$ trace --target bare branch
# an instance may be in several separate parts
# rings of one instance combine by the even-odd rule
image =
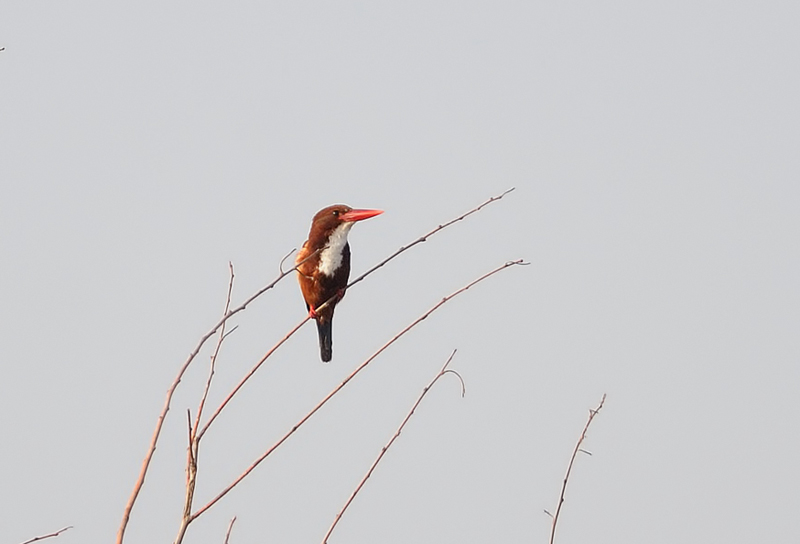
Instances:
[[[444,365],[433,379],[424,389],[394,434],[389,441],[381,450],[379,454],[342,508],[337,514],[332,524],[323,538],[322,544],[327,544],[329,538],[343,515],[355,498],[395,440],[399,437],[405,426],[411,418],[425,396],[440,378],[449,372],[455,374],[461,382],[462,388],[462,396],[463,398],[464,384],[463,380],[457,372],[447,369],[457,350],[453,350]]]
[[[74,527],[70,526],[67,526],[53,533],[45,535],[35,537],[26,541],[20,544],[28,544],[50,538],[56,537],[68,530]]]
[[[371,362],[390,346],[418,324],[424,320],[440,307],[456,296],[464,292],[473,286],[495,274],[512,266],[528,264],[521,260],[514,260],[506,263],[485,274],[449,295],[445,297],[401,331],[393,337],[368,358],[348,376],[307,414],[293,426],[291,430],[282,437],[254,462],[238,477],[214,498],[192,515],[192,519],[196,519],[215,504],[236,486],[276,449],[281,445],[323,406],[343,388],[360,372]]]
[[[228,526],[226,533],[224,544],[229,544],[229,540],[233,525],[237,519],[235,515],[231,520]]]
[[[594,418],[603,407],[606,396],[604,393],[597,408],[593,410],[589,409],[589,416],[584,428],[574,449],[570,459],[565,477],[563,481],[559,501],[554,515],[550,514],[546,509],[545,512],[552,517],[551,533],[549,543],[553,544],[555,539],[555,535],[560,512],[565,499],[565,493],[567,485],[573,465],[575,459],[579,451],[585,451],[581,449],[581,445],[585,438],[590,425]]]

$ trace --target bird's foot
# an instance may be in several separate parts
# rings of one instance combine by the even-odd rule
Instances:
[[[318,316],[317,312],[315,310],[312,305],[312,307],[309,308],[309,311],[308,316],[313,319],[316,319]]]

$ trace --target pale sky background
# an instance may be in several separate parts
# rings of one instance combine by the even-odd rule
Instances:
[[[438,383],[347,513],[330,543],[545,543],[567,461],[591,406],[609,394],[571,477],[558,543],[800,542],[800,249],[800,5],[796,2],[144,2],[6,1],[0,7],[0,272],[2,371],[0,389],[0,543],[11,544],[73,524],[57,544],[112,542],[168,387],[185,356],[222,313],[229,261],[236,267],[235,303],[275,277],[281,256],[304,241],[312,214],[333,202],[387,210],[350,232],[355,275],[436,225],[515,185],[517,191],[396,260],[348,293],[336,314],[333,363],[320,364],[314,328],[307,324],[247,386],[204,439],[196,505],[204,504],[381,344],[443,296],[508,259],[526,258],[532,266],[508,270],[451,302],[387,352],[242,484],[190,528],[185,543],[219,544],[233,515],[237,516],[231,543],[319,543],[339,508],[451,350],[468,387],[464,400],[453,378]],[[182,508],[187,407],[196,407],[209,359],[205,351],[179,390],[125,540],[129,544],[173,542]],[[240,326],[224,347],[210,401],[213,406],[271,345],[306,312],[294,279],[288,279],[233,321]]]

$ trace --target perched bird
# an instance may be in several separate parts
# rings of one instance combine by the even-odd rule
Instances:
[[[296,260],[299,284],[310,316],[316,320],[318,331],[321,360],[328,363],[332,357],[332,323],[335,306],[344,296],[350,273],[350,249],[347,238],[349,231],[356,222],[382,214],[383,210],[367,209],[353,209],[345,205],[333,205],[320,210],[313,218],[308,238],[298,253]],[[332,301],[320,310],[315,309],[333,297]]]

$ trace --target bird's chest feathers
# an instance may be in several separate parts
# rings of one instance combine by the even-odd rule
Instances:
[[[349,222],[338,225],[330,235],[327,244],[320,254],[318,269],[321,274],[328,276],[333,276],[340,267],[343,261],[344,249],[348,242],[347,238],[348,234],[354,223]]]

